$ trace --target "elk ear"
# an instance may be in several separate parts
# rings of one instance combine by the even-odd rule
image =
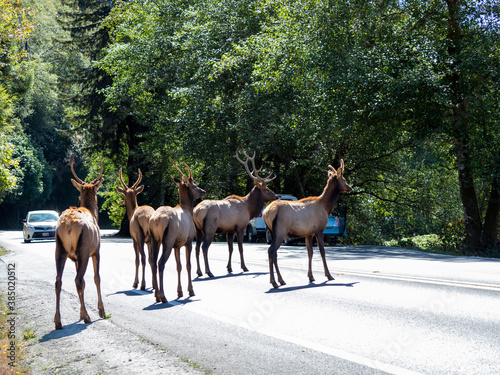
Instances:
[[[177,185],[179,185],[183,182],[177,178],[173,176],[171,176],[174,181]]]
[[[121,187],[117,186],[115,186],[117,191],[122,194],[124,195],[126,194],[126,190]]]
[[[343,159],[341,159],[340,166],[337,171],[337,175],[339,179],[343,177],[344,165]]]
[[[136,195],[140,194],[143,190],[144,189],[144,185],[139,186],[136,190]]]
[[[82,185],[80,183],[73,179],[71,179],[72,184],[74,185],[77,190],[81,192],[82,188]]]

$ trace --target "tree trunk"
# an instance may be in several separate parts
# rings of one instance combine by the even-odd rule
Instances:
[[[490,195],[488,205],[485,216],[484,224],[482,233],[481,242],[484,248],[491,248],[497,245],[498,241],[498,229],[500,221],[500,180],[498,176],[499,175],[495,175],[492,182]]]
[[[472,159],[470,155],[470,139],[468,125],[468,118],[467,105],[462,85],[463,78],[459,69],[461,50],[461,40],[463,36],[459,18],[460,0],[445,0],[448,8],[448,54],[451,61],[447,78],[451,91],[453,107],[453,112],[451,122],[451,128],[454,141],[457,163],[461,200],[464,208],[466,231],[466,243],[467,247],[476,251],[482,251],[481,240],[482,224],[474,181],[474,177],[472,165]]]

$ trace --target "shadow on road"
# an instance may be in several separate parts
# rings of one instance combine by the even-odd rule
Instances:
[[[244,276],[253,276],[254,278],[260,276],[264,275],[268,275],[268,273],[266,272],[242,272],[238,273],[229,273],[225,275],[210,277],[202,277],[198,276],[194,279],[192,280],[193,282],[204,281],[210,281],[228,278]]]
[[[119,291],[105,295],[108,297],[114,295],[123,294],[127,296],[132,296],[149,295],[153,293],[153,289],[151,288],[145,289],[147,290],[134,289]]]
[[[80,321],[70,324],[63,326],[63,329],[59,330],[54,330],[48,333],[41,337],[40,342],[46,342],[51,340],[55,340],[70,336],[75,335],[83,331],[89,327],[94,322],[88,323],[84,323],[81,319]],[[97,319],[100,320],[102,319]]]
[[[324,282],[319,284],[312,283],[306,284],[308,285],[296,286],[289,286],[291,287],[282,286],[278,288],[273,288],[266,292],[268,294],[287,292],[298,290],[310,289],[313,288],[333,286],[334,287],[354,287],[354,285],[359,283],[360,282],[346,283],[334,283],[327,281]]]
[[[155,303],[144,308],[142,309],[146,311],[157,310],[161,310],[184,305],[194,302],[199,301],[199,299],[193,299],[190,297],[186,297],[188,298],[181,299],[177,299],[170,301],[166,303],[155,302]]]

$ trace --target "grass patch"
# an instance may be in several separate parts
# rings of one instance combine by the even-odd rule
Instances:
[[[391,241],[382,241],[384,246],[400,247],[402,248],[418,250],[435,254],[449,255],[454,256],[476,256],[496,258],[500,258],[500,248],[498,247],[486,250],[480,254],[468,250],[463,246],[463,242],[458,240],[441,235],[433,234],[423,235],[390,240]]]
[[[0,245],[0,256],[3,256],[7,254],[9,252],[6,250]]]
[[[184,358],[180,358],[181,362],[183,362],[187,364],[191,367],[195,369],[201,370],[202,368],[200,365],[190,360]],[[208,375],[213,374],[212,371],[204,371],[204,373]]]

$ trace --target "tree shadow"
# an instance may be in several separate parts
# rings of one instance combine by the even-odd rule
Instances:
[[[83,323],[83,320],[79,320],[78,322],[73,323],[63,326],[63,329],[59,330],[54,329],[54,330],[46,334],[41,337],[40,342],[45,342],[59,339],[71,336],[78,334],[88,328],[94,321],[87,323]],[[97,320],[102,320],[101,318]]]
[[[278,288],[272,288],[265,293],[271,294],[287,292],[299,290],[302,290],[323,287],[354,287],[354,285],[361,282],[343,283],[333,283],[330,281],[324,281],[323,283],[317,284],[313,282],[305,285],[297,286],[281,286]]]

